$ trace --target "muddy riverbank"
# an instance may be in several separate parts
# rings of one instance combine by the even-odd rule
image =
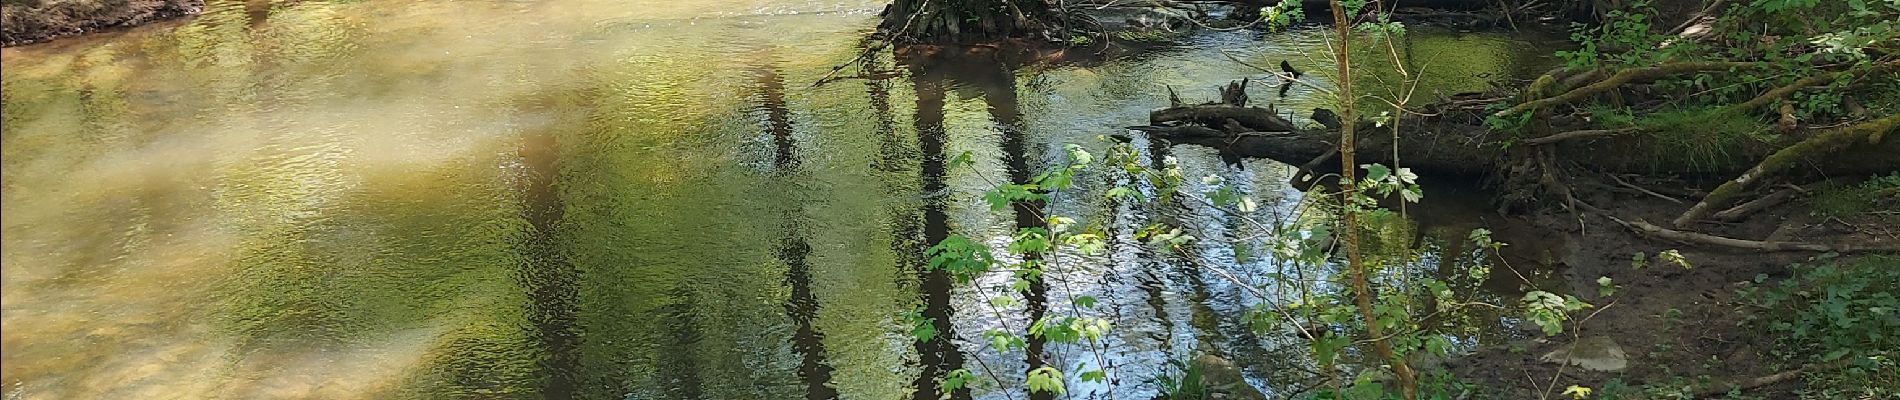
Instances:
[[[8,0],[0,5],[0,43],[7,47],[43,42],[59,38],[106,30],[136,26],[152,22],[197,14],[204,9],[204,0]]]

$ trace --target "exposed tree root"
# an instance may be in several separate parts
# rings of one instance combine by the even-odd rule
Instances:
[[[1696,61],[1664,64],[1654,67],[1623,70],[1601,81],[1569,91],[1559,95],[1526,102],[1495,113],[1491,116],[1502,118],[1526,112],[1530,110],[1572,103],[1592,95],[1605,92],[1631,82],[1654,79],[1677,74],[1758,67],[1758,63],[1746,62]]]
[[[1883,118],[1843,128],[1825,132],[1782,149],[1770,155],[1758,164],[1731,181],[1723,183],[1702,200],[1671,222],[1675,226],[1680,227],[1707,216],[1717,207],[1725,204],[1751,186],[1782,171],[1804,162],[1819,159],[1851,146],[1860,141],[1879,138],[1900,125],[1900,115],[1891,115]]]
[[[1635,128],[1624,128],[1620,129],[1594,130],[1584,130],[1572,131],[1554,134],[1548,136],[1526,139],[1523,143],[1531,145],[1542,145],[1569,140],[1608,137],[1622,135],[1641,131],[1641,129]]]

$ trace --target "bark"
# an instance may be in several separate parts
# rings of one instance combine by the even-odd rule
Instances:
[[[1622,135],[1638,132],[1640,130],[1633,128],[1626,128],[1622,129],[1598,130],[1585,130],[1573,131],[1555,134],[1549,136],[1539,137],[1525,140],[1524,143],[1532,145],[1544,145],[1569,140],[1595,138],[1599,138]]]
[[[1409,364],[1395,353],[1384,334],[1382,325],[1370,301],[1378,295],[1370,285],[1367,268],[1362,259],[1356,213],[1352,207],[1345,207],[1341,217],[1347,253],[1349,274],[1354,290],[1354,300],[1375,353],[1388,362],[1397,380],[1403,400],[1416,399],[1416,382]],[[1359,195],[1355,189],[1356,126],[1361,124],[1354,118],[1355,110],[1351,101],[1342,101],[1340,113],[1344,123],[1340,128],[1338,149],[1341,169],[1341,205],[1353,204],[1353,196]],[[1339,94],[1342,99],[1354,99],[1351,75],[1351,26],[1340,0],[1330,0],[1334,24],[1336,45],[1332,46],[1337,64]]]

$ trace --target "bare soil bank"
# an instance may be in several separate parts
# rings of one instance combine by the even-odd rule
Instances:
[[[196,14],[203,10],[203,0],[0,0],[0,45],[11,46],[42,42],[57,38],[88,33],[106,29],[135,26],[154,21]]]

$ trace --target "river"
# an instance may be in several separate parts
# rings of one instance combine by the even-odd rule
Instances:
[[[1003,246],[1020,219],[981,200],[995,180],[1020,179],[1060,162],[1065,143],[1102,153],[1101,135],[1122,134],[1166,101],[1169,85],[1189,99],[1212,98],[1215,85],[1260,73],[1228,60],[1223,51],[1264,66],[1288,59],[1312,72],[1327,70],[1321,32],[1209,32],[1114,56],[1073,55],[1024,67],[983,51],[899,60],[885,51],[870,62],[882,75],[812,84],[858,54],[882,4],[867,0],[211,1],[204,16],[0,51],[4,140],[0,385],[10,399],[320,398],[904,399],[952,362],[1020,378],[1025,354],[985,351],[984,329],[1023,326],[1021,306],[991,313],[984,292],[921,275],[924,248],[953,233]],[[1130,237],[1151,220],[1180,222],[1198,237],[1220,238],[1239,227],[1234,216],[1190,203],[1104,204],[1102,178],[1089,178],[1045,209],[1102,222],[1112,234],[1107,255],[1082,257],[1045,291],[1052,298],[1091,294],[1115,323],[1109,342],[1119,398],[1146,398],[1167,362],[1213,352],[1246,367],[1249,379],[1266,388],[1300,358],[1293,338],[1254,334],[1241,316],[1260,300],[1194,265],[1213,262],[1255,280],[1273,264],[1208,239],[1193,247],[1194,262],[1146,249]],[[1550,67],[1540,47],[1508,35],[1416,29],[1398,46],[1437,95],[1486,89],[1486,81],[1532,75]],[[1176,159],[1193,186],[1211,174],[1260,202],[1263,215],[1286,212],[1305,193],[1286,184],[1291,167],[1259,159],[1231,166],[1207,148],[1154,146],[1135,135],[1148,157]],[[1427,199],[1401,233],[1435,249],[1402,269],[1431,272],[1475,251],[1458,243],[1488,215],[1483,199],[1427,187]],[[918,345],[900,314],[915,309],[944,317],[948,346]],[[1493,316],[1453,335],[1463,344],[1514,334],[1509,319]],[[1253,96],[1291,111],[1312,109],[1317,94],[1297,87],[1282,100],[1264,85]],[[1085,351],[1052,345],[1049,363],[1095,364]],[[1108,389],[1069,376],[1072,396],[1096,397]],[[971,166],[946,166],[946,158],[972,153]],[[990,383],[974,390],[978,398],[1003,398]],[[1511,246],[1530,255],[1543,245]]]

